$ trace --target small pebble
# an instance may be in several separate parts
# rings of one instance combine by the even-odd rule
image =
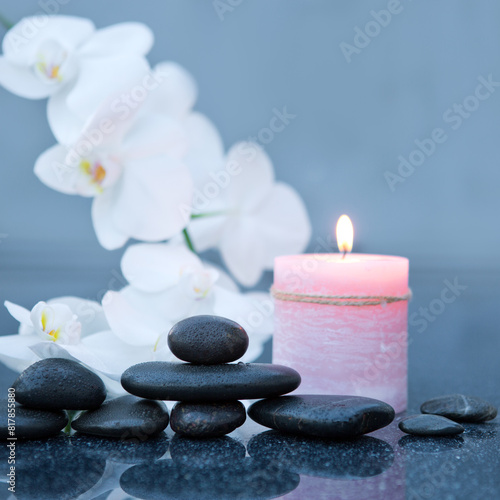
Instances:
[[[10,437],[14,437],[18,439],[42,439],[54,436],[64,429],[68,423],[68,418],[65,412],[61,410],[54,411],[34,409],[25,407],[18,404],[15,405],[15,413],[12,418],[15,422],[13,435],[9,429],[8,416],[8,410],[12,412],[12,408],[8,408],[8,402],[6,398],[0,401],[1,422],[0,433],[0,439],[5,440]]]
[[[420,408],[422,413],[438,415],[448,418],[457,422],[482,422],[494,419],[497,415],[497,408],[481,398],[471,396],[467,396],[459,394],[453,394],[434,398],[423,403]]]
[[[200,315],[187,318],[177,323],[170,331],[168,335],[168,345],[173,354],[179,359],[192,363],[209,365],[227,363],[238,360],[244,355],[248,347],[249,341],[248,335],[240,325],[233,321],[222,317],[205,315]]]
[[[190,403],[182,402],[178,403],[173,407],[171,417],[171,427],[173,431],[183,436],[195,438],[209,438],[220,437],[230,433],[242,425],[246,419],[246,410],[242,403],[238,401],[230,402],[206,403]]]
[[[122,385],[126,391],[137,396],[150,399],[192,402],[211,402],[247,399],[257,399],[285,394],[294,390],[299,386],[301,379],[299,374],[291,368],[279,365],[250,363],[226,364],[207,366],[182,363],[156,361],[138,364],[131,367],[124,372],[121,379]]]
[[[88,410],[98,408],[104,401],[106,397],[105,387],[100,377],[82,365],[74,361],[61,358],[48,358],[35,363],[30,366],[23,372],[19,376],[14,383],[16,401],[28,407],[49,410]]]
[[[296,395],[280,397],[258,401],[250,406],[247,413],[253,420],[262,425],[279,431],[302,435],[340,439],[353,438],[377,430],[390,424],[395,416],[394,409],[386,403],[374,399],[355,396],[315,395]]]
[[[104,437],[117,438],[124,440],[142,440],[156,435],[164,430],[169,422],[169,415],[166,406],[161,402],[143,399],[127,395],[106,402],[98,408],[84,413],[72,422],[72,428],[81,433]]]
[[[439,416],[438,415],[424,414],[409,417],[399,422],[399,429],[409,434],[420,436],[447,436],[460,434],[464,432],[464,428],[459,424],[445,417]]]

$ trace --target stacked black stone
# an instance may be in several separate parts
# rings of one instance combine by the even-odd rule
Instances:
[[[246,418],[245,408],[239,400],[275,397],[295,390],[300,384],[300,375],[293,369],[278,365],[250,363],[233,363],[244,355],[248,347],[248,335],[240,325],[226,318],[204,315],[191,317],[181,321],[173,327],[168,336],[168,345],[173,354],[186,363],[162,362],[148,362],[133,366],[124,372],[121,379],[122,385],[129,393],[143,398],[174,401],[178,401],[172,411],[170,420],[171,428],[178,434],[195,438],[219,437],[229,433],[242,425]]]
[[[64,410],[91,410],[99,407],[106,398],[106,391],[102,380],[95,374],[75,361],[59,358],[50,358],[34,363],[21,373],[12,386],[16,402],[13,430],[9,428],[7,416],[11,403],[4,399],[0,404],[2,415],[5,419],[0,428],[0,439],[6,439],[13,437],[20,439],[38,439],[51,437],[59,433],[68,423],[68,416]]]

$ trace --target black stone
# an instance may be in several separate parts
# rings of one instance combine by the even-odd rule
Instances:
[[[399,422],[398,426],[400,430],[409,434],[420,436],[447,436],[460,434],[464,432],[464,428],[459,424],[445,417],[430,414],[428,415],[418,415],[409,417]]]
[[[246,410],[242,403],[238,401],[227,401],[229,402],[201,403],[191,403],[181,402],[176,404],[172,410],[171,419],[171,427],[173,431],[181,435],[196,438],[209,438],[220,437],[230,433],[242,425],[246,419]]]
[[[225,467],[205,467],[198,469],[194,469],[180,465],[171,460],[164,459],[153,463],[138,465],[130,468],[123,473],[120,480],[120,486],[129,496],[151,500],[170,498],[190,500],[197,499],[239,500],[252,499],[270,499],[280,497],[293,490],[299,485],[300,479],[299,475],[289,471],[274,462],[263,462],[247,457]]]
[[[14,437],[20,439],[42,439],[57,435],[68,424],[68,418],[65,412],[61,410],[55,411],[42,410],[24,407],[16,403],[14,408],[15,412],[13,419],[15,423],[15,427],[14,436],[11,435],[9,430],[8,411],[12,411],[12,408],[8,408],[8,403],[7,399],[2,399],[0,403],[1,418],[0,439],[5,440],[10,437]]]
[[[168,410],[162,402],[147,400],[127,395],[106,402],[98,408],[84,413],[72,422],[72,428],[79,432],[96,436],[115,438],[144,440],[161,432],[166,428],[169,422]]]
[[[290,392],[296,389],[300,383],[300,375],[294,370],[286,366],[267,364],[225,364],[208,366],[157,361],[138,364],[131,367],[124,372],[121,379],[122,386],[130,393],[140,397],[152,399],[193,402],[208,402],[227,401],[243,399],[257,399],[276,396]]]
[[[385,441],[369,436],[362,436],[356,439],[347,441],[341,441],[285,434],[278,431],[266,431],[251,438],[247,446],[249,454],[254,458],[261,459],[280,464],[289,470],[298,474],[316,477],[335,479],[355,479],[375,476],[382,473],[391,467],[394,461],[394,452],[391,446]]]
[[[60,358],[49,358],[35,363],[22,372],[13,384],[16,400],[22,404],[34,408],[50,410],[88,410],[98,408],[106,398],[106,392],[104,384],[97,375],[77,362]]]
[[[482,422],[494,419],[497,415],[497,408],[480,398],[471,396],[466,396],[459,394],[455,394],[435,398],[427,401],[421,405],[421,412],[425,414],[432,414],[446,417],[457,422]]]
[[[274,398],[255,402],[248,410],[248,414],[253,420],[262,425],[279,431],[304,435],[338,439],[353,438],[376,430],[388,425],[393,421],[395,414],[394,409],[386,403],[374,399],[354,396],[316,395],[298,395]]]
[[[180,359],[192,363],[209,365],[226,363],[238,360],[244,355],[248,347],[249,340],[246,332],[238,323],[222,317],[206,315],[201,315],[187,318],[177,323],[170,331],[168,335],[168,345],[173,354]]]
[[[244,460],[246,455],[246,450],[244,445],[238,441],[227,436],[215,438],[199,439],[192,438],[175,435],[171,441],[170,452],[173,461],[180,466],[197,469],[224,467],[233,466],[236,462],[240,462]]]

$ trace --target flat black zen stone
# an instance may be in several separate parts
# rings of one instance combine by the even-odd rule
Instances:
[[[482,422],[494,419],[497,415],[497,408],[480,398],[471,396],[466,396],[459,394],[455,394],[435,398],[427,401],[421,405],[421,412],[425,414],[432,414],[446,417],[457,422],[468,422],[473,423],[478,422]]]
[[[68,417],[62,410],[54,411],[41,410],[24,407],[15,403],[15,415],[11,418],[15,423],[14,435],[9,432],[8,411],[13,409],[8,407],[8,402],[6,398],[0,401],[1,422],[0,431],[0,439],[5,440],[10,437],[14,437],[18,439],[43,439],[57,435],[68,424]]]
[[[257,399],[276,396],[293,391],[299,386],[301,380],[299,374],[295,370],[281,365],[244,363],[215,365],[210,366],[156,361],[138,364],[131,367],[124,372],[121,379],[122,386],[130,393],[143,398],[163,400],[194,402],[206,402],[229,401],[243,399]]]
[[[395,414],[394,409],[386,403],[374,399],[354,396],[316,395],[296,395],[273,398],[256,402],[248,410],[248,415],[255,421],[263,426],[284,432],[295,434],[338,439],[353,438],[376,430],[388,425],[393,421]]]
[[[88,410],[97,408],[102,404],[106,397],[105,385],[97,375],[77,362],[60,358],[48,358],[33,364],[20,374],[14,383],[16,401],[28,407],[49,410]]]
[[[233,321],[222,317],[206,315],[200,315],[187,318],[177,323],[170,331],[168,335],[168,345],[173,354],[181,360],[196,364],[204,364],[208,365],[226,363],[238,360],[244,355],[248,348],[249,340],[247,333],[240,325]]]
[[[464,432],[464,428],[459,424],[445,417],[427,414],[408,417],[398,423],[399,429],[406,433],[418,436],[445,436],[456,435]]]
[[[238,401],[227,401],[229,402],[203,403],[191,403],[181,402],[176,404],[172,410],[171,419],[171,427],[173,431],[183,436],[198,438],[209,438],[220,437],[230,433],[242,425],[246,419],[246,410],[242,403]]]
[[[96,436],[115,438],[144,440],[161,432],[166,428],[169,422],[169,415],[166,406],[161,402],[143,399],[127,395],[104,403],[101,407],[84,413],[78,418],[72,422],[72,428],[79,432]]]

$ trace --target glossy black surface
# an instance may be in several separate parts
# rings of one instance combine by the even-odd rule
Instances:
[[[414,297],[410,305],[409,385],[410,407],[408,412],[397,416],[391,425],[351,443],[337,443],[321,440],[286,436],[264,428],[248,419],[243,426],[226,437],[215,440],[196,441],[174,436],[170,428],[158,437],[148,441],[132,436],[124,441],[77,435],[17,444],[19,498],[75,498],[83,494],[85,499],[180,498],[269,498],[284,494],[286,499],[423,499],[500,499],[500,418],[481,424],[463,424],[466,432],[456,437],[422,437],[406,435],[398,429],[398,423],[405,416],[419,412],[420,404],[434,396],[455,393],[475,394],[500,407],[500,273],[447,270],[422,272],[411,271],[411,283]],[[73,279],[64,289],[48,288],[46,298],[25,285],[21,291],[21,281],[13,283],[13,296],[26,295],[25,305],[72,290],[74,294],[91,297],[92,290],[83,275],[77,280]],[[438,314],[429,313],[431,307],[436,311],[445,282],[455,280],[468,287]],[[0,390],[6,393],[16,374],[2,368]],[[6,479],[8,450],[1,447],[0,474]],[[1,315],[2,327],[14,332],[15,322]],[[0,498],[10,498],[4,481]],[[269,350],[261,361],[270,361]]]

